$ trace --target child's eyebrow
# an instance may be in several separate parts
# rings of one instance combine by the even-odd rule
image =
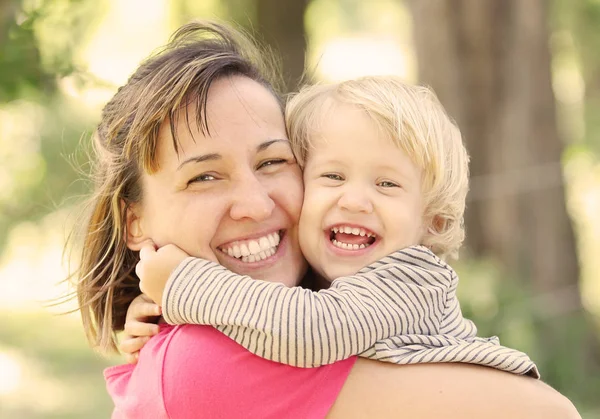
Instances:
[[[318,165],[337,164],[342,165],[346,165],[346,163],[342,160],[331,158],[323,159],[318,156],[319,155],[315,155],[311,157],[312,163]]]
[[[395,165],[390,165],[387,164],[379,166],[379,168],[385,171],[389,171],[394,172],[399,174],[403,177],[408,178],[414,177],[415,176],[411,176],[411,171],[407,171],[403,166],[399,164]]]

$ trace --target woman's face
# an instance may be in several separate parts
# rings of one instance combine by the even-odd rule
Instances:
[[[136,251],[144,241],[151,240],[158,246],[174,244],[193,256],[215,260],[234,272],[273,282],[281,282],[288,286],[297,285],[306,269],[306,262],[301,253],[298,242],[298,222],[303,196],[301,172],[288,143],[283,117],[278,103],[269,91],[259,84],[245,77],[233,76],[214,81],[208,93],[207,114],[210,135],[203,135],[195,123],[195,109],[190,106],[188,119],[183,111],[177,121],[176,129],[180,146],[179,153],[175,152],[168,121],[161,127],[157,149],[159,169],[155,174],[142,174],[143,200],[128,212],[128,246]]]

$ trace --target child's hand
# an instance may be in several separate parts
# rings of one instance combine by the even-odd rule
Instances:
[[[119,344],[119,348],[124,355],[128,363],[136,363],[141,349],[148,341],[152,336],[158,333],[160,327],[156,324],[161,314],[161,308],[145,295],[141,294],[132,301],[127,311],[126,320],[124,328],[124,334]]]
[[[139,289],[156,303],[161,306],[164,288],[169,277],[172,272],[183,260],[189,256],[188,254],[176,246],[171,244],[166,245],[156,250],[154,244],[150,243],[143,246],[140,251],[140,260],[136,266],[136,273],[140,280]]]

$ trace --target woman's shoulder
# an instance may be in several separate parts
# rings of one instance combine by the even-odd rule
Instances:
[[[447,418],[479,417],[494,418],[581,418],[572,403],[559,393],[539,380],[492,369],[487,367],[456,363],[436,364],[395,365],[370,360],[360,359],[354,367],[331,412],[331,418],[356,418],[368,415],[375,417],[396,417],[400,411],[405,417],[434,418],[442,417]]]

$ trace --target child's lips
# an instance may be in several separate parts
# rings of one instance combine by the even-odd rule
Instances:
[[[334,234],[341,233],[351,234],[353,235],[365,237],[378,237],[378,234],[372,229],[363,225],[356,224],[352,223],[347,223],[342,222],[333,224],[326,229],[330,231]]]

